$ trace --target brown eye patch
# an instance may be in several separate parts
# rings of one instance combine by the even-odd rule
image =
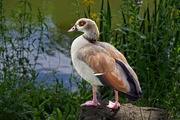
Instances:
[[[82,20],[80,21],[79,22],[79,26],[84,26],[86,23],[86,21]]]

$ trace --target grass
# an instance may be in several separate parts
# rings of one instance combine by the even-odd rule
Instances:
[[[144,98],[134,103],[139,106],[151,106],[166,109],[174,119],[179,119],[180,115],[179,111],[180,105],[179,98],[180,100],[180,67],[180,44],[179,37],[180,31],[179,6],[179,0],[161,0],[153,2],[154,8],[148,7],[140,14],[141,7],[136,5],[133,0],[125,0],[119,12],[121,19],[116,28],[112,28],[112,23],[111,4],[109,0],[102,0],[100,11],[97,15],[93,14],[90,5],[84,11],[84,15],[93,19],[97,22],[99,22],[100,34],[100,40],[108,42],[112,44],[124,54],[131,65],[138,75],[142,88],[144,94]],[[35,70],[35,66],[38,64],[37,60],[40,54],[44,52],[44,45],[42,41],[44,37],[50,37],[44,31],[48,30],[48,26],[44,23],[44,16],[41,10],[37,8],[38,14],[36,17],[32,13],[31,3],[27,0],[22,0],[18,2],[16,9],[11,11],[11,18],[14,23],[9,23],[8,18],[6,16],[6,11],[3,6],[3,1],[0,0],[0,81],[0,119],[3,120],[32,119],[39,120],[43,119],[52,120],[57,119],[72,120],[77,119],[81,109],[80,104],[92,98],[92,93],[89,84],[84,81],[76,81],[78,89],[76,92],[72,92],[62,86],[61,82],[54,76],[55,85],[46,85],[45,83],[35,81],[38,74]],[[100,87],[100,99],[112,99],[113,93],[107,87]],[[119,98],[122,103],[130,102],[125,99],[123,95],[119,95]],[[34,60],[32,64],[29,60],[30,58]],[[78,9],[78,16],[80,13],[80,9]],[[105,7],[105,2],[107,2],[107,6]],[[74,2],[79,4],[77,0]]]

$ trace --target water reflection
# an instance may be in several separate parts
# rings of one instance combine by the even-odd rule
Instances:
[[[37,80],[41,81],[42,80],[49,84],[53,84],[56,77],[58,79],[60,83],[63,83],[63,86],[67,88],[71,87],[72,91],[75,91],[76,87],[75,85],[75,81],[73,80],[72,75],[73,73],[76,74],[73,67],[72,68],[71,61],[69,52],[69,48],[67,48],[67,46],[69,47],[70,38],[68,36],[56,31],[59,31],[54,24],[52,20],[51,16],[46,16],[46,23],[49,27],[50,26],[48,33],[50,37],[49,38],[45,37],[43,39],[45,51],[45,53],[40,54],[37,61],[38,63],[38,64],[35,69],[39,74],[37,78]],[[59,38],[63,41],[65,41],[65,45],[64,43],[62,44],[57,43],[57,39],[59,39]],[[72,87],[69,82],[71,79],[72,85]]]
[[[76,89],[75,82],[73,79],[72,74],[76,74],[76,73],[71,64],[70,53],[70,46],[71,40],[67,34],[67,30],[71,25],[77,18],[77,14],[74,14],[72,6],[69,4],[71,0],[56,0],[52,1],[46,0],[37,0],[39,1],[31,0],[33,1],[29,1],[32,5],[33,15],[36,16],[38,11],[37,8],[40,8],[43,13],[45,16],[45,23],[46,23],[48,27],[48,31],[44,29],[43,34],[49,35],[49,38],[45,36],[43,36],[44,49],[45,52],[35,50],[38,48],[39,44],[38,40],[34,41],[32,40],[37,39],[38,39],[39,34],[35,32],[35,33],[30,39],[33,44],[35,47],[35,49],[32,45],[30,49],[33,51],[28,57],[30,59],[30,63],[33,64],[34,60],[34,55],[36,55],[39,51],[36,67],[35,65],[35,70],[39,73],[37,79],[37,81],[45,81],[45,83],[49,84],[53,84],[55,79],[58,79],[60,83],[62,83],[64,87],[68,88],[71,86],[73,91]],[[11,18],[11,10],[12,10],[16,9],[18,0],[14,0],[10,2],[10,0],[7,0],[2,2],[6,11],[7,17]],[[9,19],[9,23],[13,23],[13,21]],[[11,33],[14,35],[18,35],[17,33]],[[71,16],[71,19],[69,19],[69,16]]]

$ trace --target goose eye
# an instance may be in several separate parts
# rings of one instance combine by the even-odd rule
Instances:
[[[79,26],[84,26],[86,23],[86,21],[82,20],[80,21],[79,22]]]

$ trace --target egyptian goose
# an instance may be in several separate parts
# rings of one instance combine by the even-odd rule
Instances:
[[[93,95],[93,99],[92,101],[88,101],[81,105],[82,106],[96,106],[100,104],[97,99],[96,94],[97,90],[97,86],[101,86],[103,85],[111,87],[115,92],[115,103],[109,101],[109,104],[106,106],[113,109],[117,109],[120,105],[118,101],[118,91],[119,91],[123,92],[128,99],[134,101],[142,97],[142,93],[138,79],[136,74],[133,70],[129,65],[126,59],[121,52],[120,52],[114,47],[108,43],[104,42],[98,42],[99,32],[98,28],[96,24],[93,20],[85,18],[82,18],[78,20],[75,24],[68,32],[80,31],[85,33],[78,37],[74,40],[71,46],[71,55],[73,64],[76,70],[80,76],[92,85]]]

